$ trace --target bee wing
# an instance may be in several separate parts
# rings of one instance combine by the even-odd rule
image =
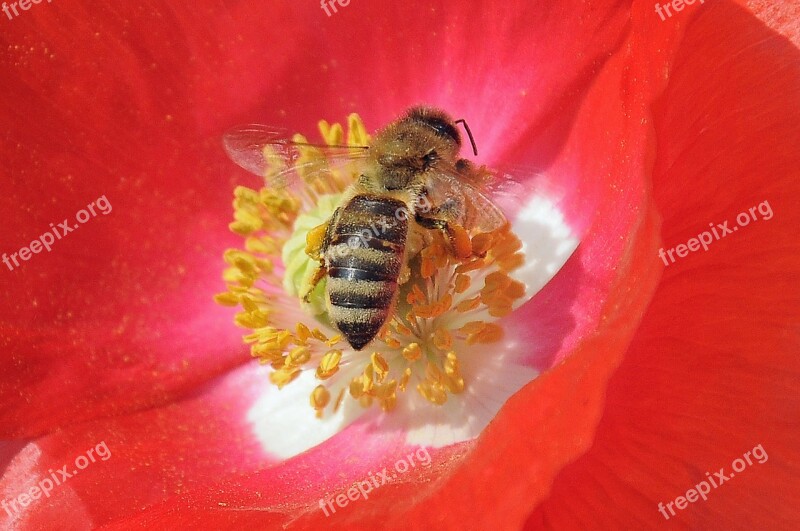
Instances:
[[[249,124],[233,128],[224,134],[223,143],[226,153],[236,164],[248,171],[265,179],[270,187],[281,188],[297,184],[303,177],[307,180],[312,177],[328,179],[332,169],[367,157],[368,146],[334,146],[293,141],[285,129],[257,124]]]
[[[508,222],[503,212],[483,191],[463,178],[454,168],[438,174],[430,179],[426,187],[429,198],[435,207],[451,204],[459,215],[454,220],[469,230],[476,230],[483,233],[490,232],[505,226]]]

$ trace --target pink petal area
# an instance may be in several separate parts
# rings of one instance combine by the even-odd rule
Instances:
[[[9,463],[0,482],[0,492],[6,498],[14,497],[49,476],[48,470],[57,470],[66,464],[71,471],[76,458],[103,441],[112,456],[105,461],[98,460],[53,489],[50,497],[36,500],[20,515],[18,524],[26,529],[47,528],[69,514],[77,528],[93,527],[136,511],[174,495],[207,485],[209,481],[271,466],[274,461],[262,451],[245,417],[246,410],[261,390],[268,384],[255,369],[254,364],[227,374],[191,397],[166,406],[104,420],[99,420],[63,429],[28,443]],[[0,510],[0,528],[8,515]]]

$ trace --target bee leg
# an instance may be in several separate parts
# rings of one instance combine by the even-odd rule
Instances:
[[[340,214],[340,208],[337,208],[329,219],[325,222],[312,229],[307,233],[306,242],[305,253],[313,259],[322,261],[324,258],[324,254],[330,242],[332,235]]]
[[[317,268],[314,273],[313,277],[309,280],[307,284],[304,288],[302,293],[300,294],[302,299],[305,303],[309,303],[311,294],[314,290],[319,282],[327,275],[327,269],[325,265],[321,263]]]
[[[415,216],[417,223],[426,228],[441,230],[449,247],[451,254],[460,259],[465,259],[472,256],[472,247],[471,240],[468,233],[465,228],[458,224],[439,218],[422,216],[418,212]]]
[[[398,282],[397,280],[398,285],[402,285],[406,283],[409,279],[411,274],[411,268],[405,263],[402,268],[398,277]]]
[[[339,218],[340,210],[338,207],[329,220],[310,230],[306,237],[306,244],[305,251],[308,256],[314,260],[319,261],[319,266],[315,271],[313,276],[303,290],[301,295],[304,302],[309,302],[310,295],[316,286],[327,274],[327,268],[325,262],[325,253],[330,243],[334,228]]]

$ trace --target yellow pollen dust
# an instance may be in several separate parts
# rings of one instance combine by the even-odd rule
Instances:
[[[464,232],[473,254],[464,260],[454,257],[440,232],[431,231],[430,240],[409,263],[411,275],[399,292],[395,312],[371,345],[359,352],[354,351],[332,327],[324,313],[312,315],[298,296],[287,294],[284,281],[296,265],[309,263],[302,246],[285,264],[284,248],[295,235],[302,216],[311,214],[322,199],[343,193],[358,175],[358,167],[331,166],[323,152],[311,146],[302,146],[292,163],[303,188],[265,186],[258,190],[238,186],[234,191],[234,215],[230,230],[243,238],[242,248],[224,252],[226,291],[214,297],[218,304],[238,308],[234,323],[249,331],[243,336],[253,357],[270,368],[269,381],[280,388],[291,384],[307,370],[316,384],[308,399],[318,418],[339,410],[347,399],[366,407],[376,406],[387,412],[396,408],[399,395],[413,389],[432,405],[441,405],[463,392],[468,384],[461,373],[462,356],[489,356],[491,351],[479,346],[501,341],[504,329],[493,321],[508,314],[525,292],[525,286],[509,274],[524,263],[520,241],[507,226],[490,233]],[[370,138],[360,118],[355,113],[348,118],[347,133],[341,125],[320,121],[319,130],[327,145],[368,146]],[[286,173],[286,163],[279,153],[266,147],[263,156],[271,164],[265,174],[265,182],[272,183]],[[287,315],[302,316],[302,322],[284,323]],[[308,142],[302,135],[295,135],[294,142]]]

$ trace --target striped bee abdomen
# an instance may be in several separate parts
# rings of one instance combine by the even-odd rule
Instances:
[[[404,202],[391,198],[372,195],[356,195],[341,209],[325,253],[325,259],[328,277],[326,291],[329,315],[333,323],[354,349],[360,350],[375,337],[389,317],[398,287],[398,278],[402,269],[408,228],[406,218],[407,210]]]

